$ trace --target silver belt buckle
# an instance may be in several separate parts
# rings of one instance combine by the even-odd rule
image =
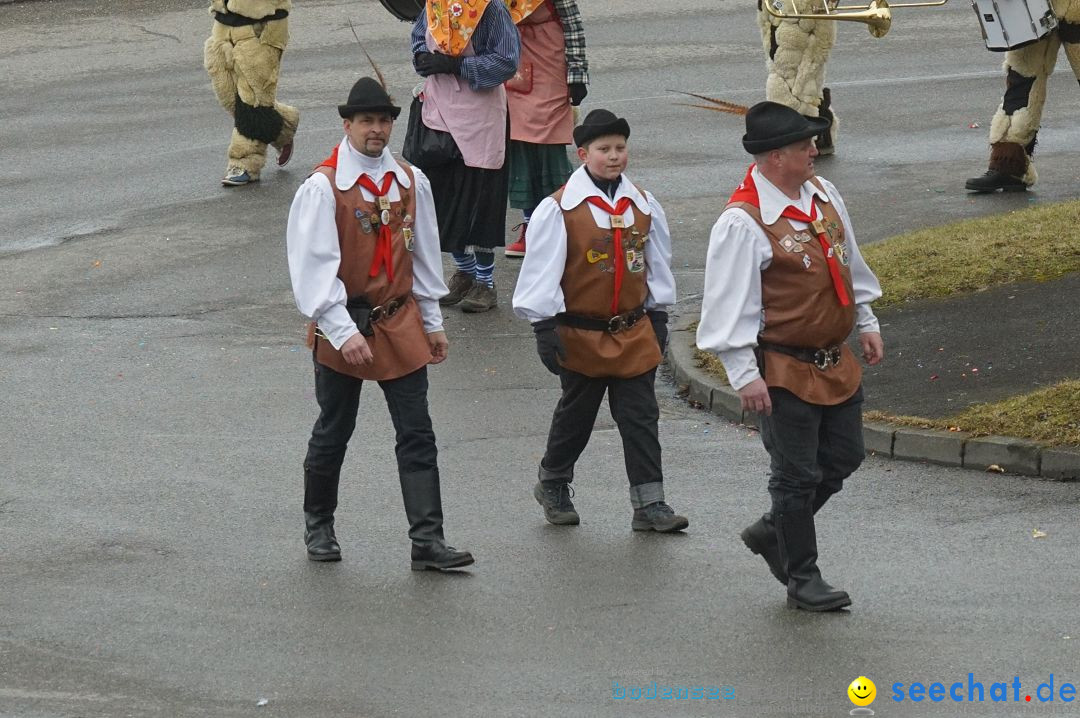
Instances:
[[[396,300],[392,300],[386,304],[377,306],[372,309],[370,316],[370,321],[374,323],[390,317],[396,312],[397,308],[395,304]]]
[[[830,367],[838,365],[841,355],[841,351],[839,346],[836,346],[827,348],[816,350],[814,354],[813,363],[818,369],[824,371],[829,369]]]

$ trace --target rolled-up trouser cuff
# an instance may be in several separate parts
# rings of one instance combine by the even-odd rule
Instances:
[[[545,481],[563,483],[572,483],[574,472],[573,466],[565,470],[556,472],[547,469],[541,464],[538,470],[538,477],[540,481]]]
[[[631,485],[629,488],[631,504],[634,509],[638,509],[643,508],[651,504],[664,500],[664,494],[663,483],[658,481],[635,485]]]

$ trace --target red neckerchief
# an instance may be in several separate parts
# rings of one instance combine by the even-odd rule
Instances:
[[[379,235],[377,239],[377,245],[369,272],[370,277],[377,276],[379,269],[385,266],[388,282],[393,282],[392,249],[392,234],[388,224],[380,223]],[[393,172],[388,172],[383,179],[383,185],[381,189],[375,186],[374,182],[366,175],[361,175],[358,179],[358,184],[370,192],[377,198],[386,194],[395,176]],[[338,164],[339,145],[334,147],[329,157],[315,168],[327,167],[336,171]]]
[[[622,246],[622,227],[613,227],[614,245],[614,255],[615,279],[614,294],[610,311],[613,316],[618,314],[618,306],[625,270],[625,264],[626,258]],[[614,208],[602,198],[594,196],[586,197],[587,202],[613,216],[621,217],[631,204],[631,199],[625,196],[619,199]]]
[[[392,248],[392,233],[388,222],[380,222],[378,239],[368,277],[376,277],[381,267],[385,267],[388,282],[393,282]],[[394,172],[390,171],[384,175],[381,187],[377,187],[372,179],[367,174],[361,174],[357,181],[359,185],[378,198],[386,195],[395,178]]]
[[[818,213],[816,203],[812,198],[810,215],[791,205],[787,206],[781,214],[782,217],[806,223],[813,229],[823,250],[834,288],[841,306],[848,306],[850,302],[847,291],[842,279],[837,259],[831,245],[828,240],[824,224],[818,220]],[[751,165],[743,181],[731,196],[728,204],[739,202],[750,204],[760,210],[760,202],[757,189],[752,175],[752,171],[755,165]]]

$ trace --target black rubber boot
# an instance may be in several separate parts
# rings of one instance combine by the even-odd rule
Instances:
[[[305,540],[308,558],[313,561],[341,561],[340,548],[334,532],[334,515],[337,505],[337,495],[340,475],[339,471],[322,471],[305,466],[305,494],[304,503],[305,525]]]
[[[851,599],[845,591],[834,589],[822,578],[816,563],[817,559],[816,532],[812,510],[808,507],[797,511],[774,513],[781,556],[787,568],[788,582],[788,607],[817,612],[833,611],[851,605]]]
[[[439,570],[463,567],[474,563],[474,557],[467,551],[460,551],[445,543],[442,525],[443,519],[438,469],[400,474],[400,479],[405,509],[410,525],[409,536],[412,541],[411,558],[411,570]]]
[[[785,586],[789,583],[785,565],[781,558],[776,530],[771,513],[767,513],[741,532],[740,536],[745,545],[756,555],[761,555],[766,562],[772,575]]]

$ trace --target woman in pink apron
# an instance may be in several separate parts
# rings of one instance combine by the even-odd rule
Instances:
[[[508,176],[506,157],[508,122],[504,83],[515,74],[520,58],[520,38],[503,0],[426,0],[425,9],[416,19],[412,33],[413,65],[425,79],[423,91],[409,112],[421,114],[419,123],[411,116],[403,156],[421,168],[431,181],[443,252],[451,252],[457,269],[449,284],[450,293],[439,302],[444,305],[459,304],[463,311],[482,312],[496,307],[497,297],[493,277],[495,248],[504,246]]]
[[[504,250],[507,257],[523,257],[525,253],[525,232],[532,212],[541,200],[563,185],[571,172],[565,146],[571,143],[574,121],[572,107],[579,105],[587,93],[588,71],[581,18],[576,0],[506,0],[511,15],[521,34],[521,61],[517,73],[506,85],[510,119],[509,180],[509,206],[523,211],[523,222],[516,227],[521,231],[518,238]]]

